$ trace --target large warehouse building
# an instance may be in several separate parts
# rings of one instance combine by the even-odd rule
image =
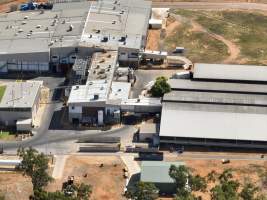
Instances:
[[[178,79],[171,79],[169,82],[173,91],[164,95],[163,102],[160,132],[160,140],[161,144],[197,145],[204,146],[238,147],[251,148],[259,148],[266,149],[267,147],[267,86],[265,83],[266,78],[258,72],[267,73],[267,67],[263,66],[245,66],[244,70],[242,66],[222,65],[196,64],[193,74],[193,79],[184,80]]]
[[[145,42],[151,10],[151,2],[140,0],[122,0],[118,1],[104,0],[93,2],[84,1],[78,2],[58,3],[54,5],[52,10],[39,10],[23,12],[13,12],[0,15],[0,73],[6,73],[12,71],[33,71],[42,72],[51,70],[56,71],[62,71],[70,64],[74,63],[77,57],[86,57],[91,56],[94,52],[106,50],[114,50],[119,51],[119,61],[129,63],[138,64],[139,58],[139,51],[144,48]]]

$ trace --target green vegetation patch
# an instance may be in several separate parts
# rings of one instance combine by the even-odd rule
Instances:
[[[6,86],[0,86],[0,103],[1,101],[6,89]]]
[[[227,46],[222,42],[210,36],[206,33],[202,32],[195,32],[191,31],[192,28],[190,24],[186,23],[177,27],[176,31],[171,35],[166,37],[164,41],[166,50],[170,51],[174,50],[176,46],[182,46],[186,48],[186,55],[191,61],[196,62],[207,62],[209,63],[221,61],[223,60],[229,55],[228,52]]]
[[[257,12],[239,11],[204,11],[182,10],[176,10],[172,13],[183,16],[187,18],[191,18],[200,24],[209,31],[222,36],[238,45],[240,48],[240,59],[246,59],[248,64],[267,64],[267,16]]]
[[[14,137],[15,136],[10,133],[12,132],[7,131],[0,131],[0,140],[12,140]]]

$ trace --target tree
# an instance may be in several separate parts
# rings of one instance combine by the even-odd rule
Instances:
[[[5,196],[0,193],[0,200],[5,200]]]
[[[183,165],[178,166],[178,167],[174,165],[171,165],[169,172],[170,177],[175,180],[177,191],[175,199],[178,200],[189,200],[198,199],[201,197],[195,197],[192,193],[192,191],[205,191],[207,186],[206,180],[202,177],[198,175],[196,175],[196,176],[192,174],[189,168]]]
[[[159,190],[158,189],[153,183],[142,182],[138,182],[134,187],[126,191],[126,197],[129,198],[136,200],[156,200],[158,197]]]
[[[230,169],[226,169],[219,177],[219,184],[218,184],[211,189],[211,199],[214,200],[238,200],[239,198],[238,190],[240,185],[238,181],[234,180],[233,177],[232,173]]]
[[[81,183],[81,184],[77,186],[77,199],[80,200],[87,200],[90,196],[92,192],[92,187],[91,185],[87,185],[83,183]]]
[[[34,191],[36,190],[40,190],[45,186],[51,181],[52,181],[52,177],[47,173],[48,167],[48,163],[49,161],[47,157],[42,153],[39,154],[37,150],[30,148],[26,150],[22,148],[18,150],[18,155],[22,158],[22,162],[21,163],[18,167],[19,170],[23,171],[24,175],[31,177]]]
[[[240,193],[240,197],[244,200],[255,200],[259,198],[256,196],[258,191],[259,191],[259,188],[255,186],[253,185],[255,184],[253,184],[249,182],[250,183],[246,183],[243,187],[242,191]]]
[[[77,199],[72,197],[66,196],[62,192],[58,191],[54,192],[49,192],[42,190],[35,190],[34,193],[35,194],[28,199],[33,200],[77,200]]]
[[[170,86],[167,82],[167,78],[162,76],[160,77],[158,77],[155,82],[150,91],[153,97],[161,97],[166,93],[170,92],[171,91],[171,87]]]

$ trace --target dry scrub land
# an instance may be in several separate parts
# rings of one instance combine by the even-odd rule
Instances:
[[[167,33],[163,40],[165,50],[171,51],[177,46],[183,46],[187,49],[186,56],[194,62],[203,62],[212,63],[216,62],[244,64],[256,64],[263,65],[267,64],[267,16],[261,13],[236,10],[212,11],[188,10],[183,10],[179,9],[170,11],[172,14],[169,20],[169,24],[166,30]],[[171,27],[173,23],[176,23],[175,27]]]
[[[249,161],[237,160],[233,160],[228,164],[223,164],[222,165],[221,160],[194,160],[182,159],[176,158],[175,161],[179,160],[185,162],[186,166],[187,166],[192,169],[192,170],[194,174],[198,174],[204,177],[206,177],[210,172],[214,171],[220,174],[221,173],[226,169],[232,169],[232,172],[235,179],[236,179],[242,184],[247,183],[245,182],[250,181],[254,183],[259,187],[262,194],[266,194],[267,196],[267,161]],[[200,193],[204,200],[210,200],[210,196],[206,193]],[[212,188],[214,186],[213,183],[209,183],[208,188],[208,190]],[[169,161],[174,161],[173,159]]]
[[[92,190],[93,192],[90,200],[101,200],[105,199],[110,200],[119,200],[123,198],[123,190],[125,185],[125,181],[123,177],[123,170],[124,166],[121,161],[119,157],[105,156],[68,156],[64,170],[62,179],[57,179],[49,185],[47,189],[51,191],[61,190],[62,184],[64,182],[67,180],[68,176],[75,176],[75,182],[81,182],[92,185]],[[99,167],[102,162],[104,165],[103,167]]]

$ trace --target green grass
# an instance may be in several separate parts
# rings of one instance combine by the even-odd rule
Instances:
[[[15,137],[13,136],[15,135],[10,134],[12,133],[8,131],[0,131],[0,140],[10,140]]]
[[[0,86],[0,103],[1,101],[3,96],[5,92],[6,86]]]
[[[182,10],[175,10],[174,13],[185,17],[193,19],[204,27],[211,32],[221,35],[227,39],[237,44],[240,48],[240,59],[246,59],[248,64],[267,64],[267,16],[257,12],[237,11],[204,11]]]
[[[190,31],[191,27],[189,24],[182,24],[176,29],[174,33],[166,38],[165,37],[164,44],[165,48],[169,51],[173,50],[177,46],[182,46],[186,48],[186,57],[188,57],[191,61],[196,62],[206,62],[211,63],[221,61],[223,60],[228,56],[227,47],[224,43],[215,39],[211,37],[206,33],[198,32],[194,32]]]

